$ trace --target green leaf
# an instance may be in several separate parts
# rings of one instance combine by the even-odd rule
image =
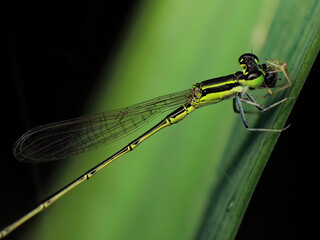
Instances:
[[[234,159],[233,164],[230,164],[230,169],[226,170],[233,181],[237,183],[233,189],[219,186],[223,190],[213,190],[211,201],[198,235],[198,239],[230,239],[234,238],[252,194],[278,138],[279,134],[270,133],[266,134],[250,134],[239,144],[239,148],[232,152],[232,157],[228,151],[224,157]],[[286,59],[293,84],[292,88],[286,92],[285,96],[294,97],[298,97],[300,91],[306,79],[314,61],[319,51],[320,43],[319,31],[320,22],[318,17],[320,13],[320,5],[318,1],[309,1],[304,3],[297,1],[281,1],[275,19],[272,24],[266,43],[263,49],[262,53],[276,55],[281,59]],[[282,105],[273,115],[268,117],[272,118],[272,128],[279,128],[283,127],[293,107],[293,101],[289,101]],[[263,126],[268,121],[262,117],[258,119],[257,126]],[[225,211],[217,211],[216,206],[222,207]],[[224,195],[224,199],[215,197]],[[237,174],[234,178],[231,172]]]
[[[34,230],[30,232],[29,239],[230,239],[234,238],[255,187],[280,134],[251,132],[245,131],[239,115],[233,113],[230,100],[197,111],[175,126],[159,132],[134,151],[118,160],[91,180],[72,191],[35,219]],[[129,27],[122,47],[112,63],[101,76],[101,84],[93,96],[91,112],[97,112],[129,105],[158,96],[190,88],[193,83],[229,74],[240,69],[236,60],[243,53],[252,51],[259,56],[262,62],[264,57],[272,60],[276,58],[287,62],[290,75],[293,84],[291,88],[267,99],[269,103],[287,96],[298,96],[319,49],[320,2],[316,0],[259,1],[245,0],[211,1],[159,0],[143,2]],[[51,187],[53,192],[65,185],[96,164],[111,155],[148,128],[144,128],[136,134],[109,146],[84,155],[64,166],[56,176],[57,182]],[[295,101],[291,99],[275,110],[248,119],[252,126],[268,128],[283,128]]]

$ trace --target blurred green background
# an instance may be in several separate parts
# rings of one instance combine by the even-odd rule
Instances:
[[[231,101],[197,111],[178,125],[158,133],[134,151],[121,159],[87,183],[75,190],[41,217],[37,231],[31,235],[33,239],[37,236],[41,239],[50,236],[54,239],[63,238],[67,234],[76,239],[190,239],[194,237],[204,212],[212,184],[220,180],[228,182],[228,178],[223,174],[224,164],[222,158],[235,121],[240,122],[239,117],[232,112]],[[210,78],[229,74],[239,69],[237,59],[243,53],[253,50],[258,55],[267,36],[273,17],[271,13],[276,13],[277,2],[257,1],[161,1],[143,2],[136,13],[124,38],[123,47],[115,58],[111,68],[106,65],[106,71],[101,76],[101,82],[93,96],[93,106],[89,112],[97,112],[129,105],[165,94],[190,88],[193,83]],[[117,143],[89,154],[84,154],[81,158],[63,166],[55,178],[57,180],[53,189],[57,189],[117,150],[134,137],[130,137]],[[102,81],[109,78],[107,84]]]
[[[76,239],[189,239],[195,236],[205,210],[210,190],[214,183],[220,181],[229,181],[223,172],[224,164],[222,157],[225,151],[225,147],[232,134],[232,125],[237,121],[242,128],[239,117],[232,112],[231,102],[227,102],[199,110],[176,126],[158,133],[134,151],[116,162],[89,182],[75,190],[40,218],[36,233],[31,234],[32,238],[45,235],[47,239],[63,238],[67,234]],[[161,1],[143,2],[134,16],[123,41],[123,46],[113,61],[111,69],[109,64],[101,75],[101,82],[94,94],[90,112],[97,112],[129,105],[158,96],[190,88],[193,83],[210,78],[229,74],[239,69],[237,59],[243,53],[253,51],[258,55],[267,36],[273,17],[272,13],[276,12],[277,2],[257,1]],[[107,147],[83,156],[63,166],[55,178],[59,180],[55,182],[53,189],[57,189],[117,150],[134,137],[130,137]],[[109,79],[105,84],[103,79]]]
[[[247,174],[248,167],[234,162],[238,144],[250,134],[244,128],[239,116],[233,113],[231,100],[200,109],[175,126],[161,131],[130,153],[121,158],[90,180],[72,191],[39,216],[35,217],[27,230],[20,235],[21,239],[191,239],[198,235],[212,197],[212,193],[222,188],[232,191],[237,188],[236,182],[241,174]],[[84,75],[87,79],[68,83],[69,78],[78,78],[69,73],[61,77],[60,88],[67,88],[70,95],[59,95],[59,91],[52,92],[50,84],[43,91],[48,97],[60,98],[71,109],[75,104],[79,115],[81,106],[86,106],[85,114],[109,110],[130,105],[158,96],[191,88],[192,84],[211,78],[226,75],[239,70],[237,60],[240,55],[246,52],[252,52],[259,56],[262,62],[264,58],[286,60],[278,54],[286,39],[280,38],[275,41],[280,46],[270,45],[265,47],[268,36],[275,36],[270,27],[277,17],[276,13],[290,11],[278,0],[267,1],[235,0],[214,1],[174,0],[163,0],[159,1],[142,1],[132,4],[125,21],[121,23],[121,32],[109,50],[112,54],[107,58],[100,57],[97,65],[92,67],[93,74]],[[42,182],[40,172],[37,200],[33,201],[27,209],[73,180],[118,150],[165,116],[161,116],[131,136],[105,147],[54,166],[54,172],[49,170],[50,165],[39,168],[48,173],[50,179]],[[44,49],[55,57],[61,54],[64,61],[74,64],[77,69],[85,68],[91,60],[95,62],[94,55],[90,55],[84,60],[75,54],[64,54],[74,42],[70,41],[68,46],[60,52],[52,47],[36,42],[36,46]],[[106,14],[110,16],[99,23],[99,30],[86,28],[86,32],[94,31],[112,33],[109,27],[118,24],[111,7]],[[69,103],[71,96],[81,90],[81,81],[90,81],[89,75],[94,83],[83,95],[79,103]],[[234,203],[232,198],[222,198],[230,195],[223,193],[214,197],[221,198],[222,205],[216,205],[217,212],[231,210]],[[97,4],[89,4],[87,12],[94,13],[94,9],[99,9],[101,14],[109,7]],[[33,167],[32,171],[38,176],[37,167]],[[70,25],[70,30],[77,20],[73,20]],[[100,38],[92,33],[91,38]],[[54,72],[54,68],[50,72],[44,73],[49,75]],[[44,111],[51,111],[53,105]],[[92,51],[100,52],[92,46]],[[219,224],[231,224],[226,221]],[[28,108],[22,106],[23,112]],[[230,150],[234,145],[236,150]],[[95,22],[100,20],[97,16]]]

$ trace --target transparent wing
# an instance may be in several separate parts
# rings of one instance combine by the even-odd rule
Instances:
[[[184,104],[189,101],[191,90],[187,90],[180,92],[166,95],[159,97],[137,104],[127,107],[86,116],[64,121],[44,125],[31,129],[21,136],[15,144],[13,148],[14,156],[21,161],[34,162],[45,162],[62,159],[80,154],[100,147],[113,142],[136,131],[155,117],[162,113],[180,105]]]

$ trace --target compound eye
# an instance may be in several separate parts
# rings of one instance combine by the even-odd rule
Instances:
[[[247,64],[247,62],[249,62],[254,61],[257,65],[259,62],[259,60],[257,56],[251,53],[246,53],[242,55],[241,55],[238,60],[240,64]]]

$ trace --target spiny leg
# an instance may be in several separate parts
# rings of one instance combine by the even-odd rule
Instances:
[[[259,104],[255,99],[248,91],[248,86],[246,86],[239,94],[240,101],[241,101],[254,106],[261,112],[267,111],[268,110],[279,105],[284,102],[290,99],[295,99],[296,97],[285,98],[267,106],[266,107]],[[238,109],[237,108],[237,104],[235,98],[233,100],[233,108],[234,112],[239,113],[240,113]],[[244,93],[246,96],[247,94],[248,99],[243,98]],[[251,112],[245,111],[242,112],[246,113],[250,113]]]
[[[245,100],[244,102],[248,101],[249,100],[241,99],[240,96],[237,96],[236,98],[236,102],[238,106],[240,115],[243,122],[247,130],[253,131],[257,131],[274,132],[281,132],[287,129],[290,125],[282,129],[274,129],[256,128],[251,128],[247,122],[243,108],[241,101]],[[256,106],[256,104],[254,102],[252,105]],[[279,102],[278,104],[280,104]]]
[[[271,109],[290,99],[294,99],[296,97],[287,98],[283,98],[283,99],[276,102],[265,107],[261,105],[254,99],[252,95],[247,92],[246,93],[247,97],[248,95],[249,100],[245,99],[244,99],[240,97],[240,101],[241,101],[254,106],[261,112],[263,112]]]
[[[236,98],[233,98],[233,111],[238,114],[240,114],[240,111],[238,110],[237,101],[236,103]],[[250,111],[244,110],[244,113],[247,114],[257,114],[260,112],[254,111]]]
[[[248,90],[248,86],[247,86],[238,94],[240,95],[240,99],[241,99],[245,102],[246,99],[243,99],[243,95],[246,94],[251,101],[251,102],[255,103],[257,104],[250,104],[253,105],[258,108],[259,112],[260,110],[261,112],[262,106],[260,106],[254,98],[247,92]],[[240,113],[240,112],[237,107],[237,103],[236,98],[233,98],[233,111],[236,113]],[[244,113],[257,113],[252,111],[247,111],[243,110]],[[250,101],[246,100],[249,102],[250,102]]]

